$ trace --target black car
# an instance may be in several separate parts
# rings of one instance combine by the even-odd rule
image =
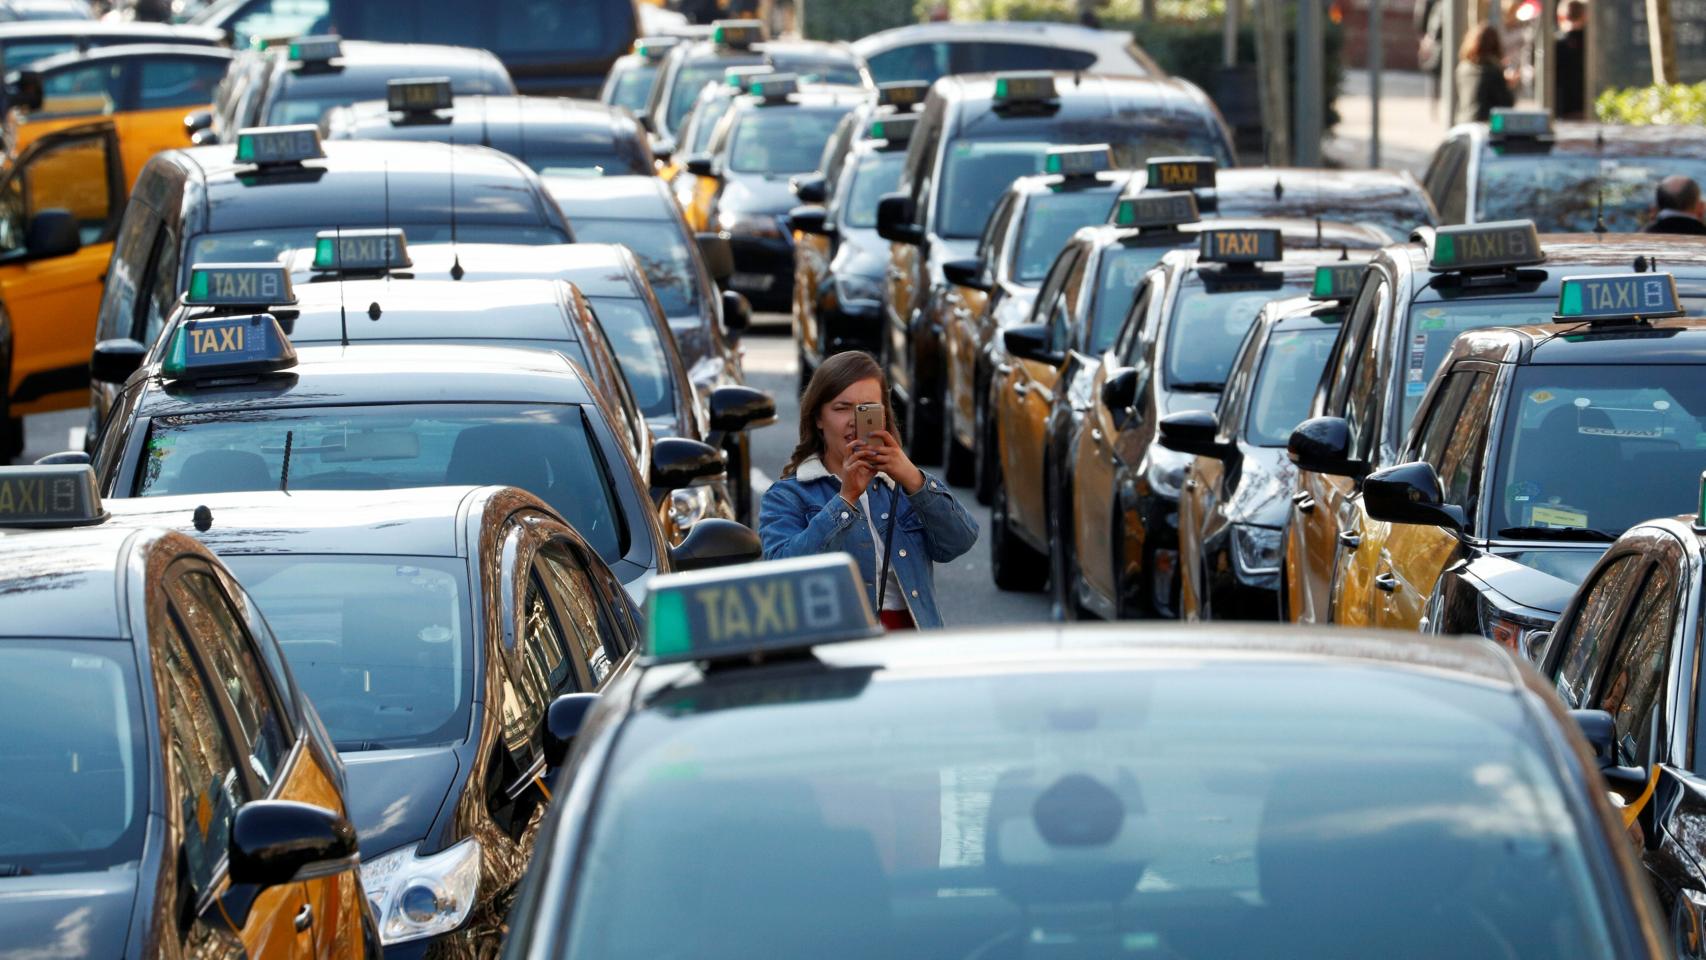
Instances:
[[[1618,534],[1646,517],[1696,507],[1697,479],[1706,465],[1699,427],[1706,416],[1706,321],[1664,319],[1684,313],[1672,274],[1650,271],[1633,274],[1563,279],[1554,324],[1481,330],[1458,338],[1434,375],[1396,465],[1372,472],[1361,481],[1364,506],[1373,523],[1364,533],[1355,571],[1342,588],[1347,603],[1363,601],[1374,624],[1412,624],[1419,609],[1421,629],[1447,633],[1482,633],[1524,654],[1549,629],[1585,572]],[[1372,559],[1372,579],[1361,570]]]
[[[1393,242],[1405,242],[1416,228],[1435,225],[1439,218],[1427,193],[1408,171],[1350,170],[1331,168],[1262,167],[1219,169],[1212,157],[1192,157],[1189,164],[1148,165],[1131,176],[1128,189],[1133,196],[1147,189],[1191,190],[1204,215],[1231,218],[1291,218],[1349,223],[1379,232]]]
[[[512,155],[542,175],[588,176],[605,175],[654,175],[654,160],[645,131],[628,111],[591,101],[562,98],[471,95],[455,96],[443,79],[424,81],[392,81],[388,99],[363,101],[328,111],[320,122],[328,138],[342,139],[431,141],[480,144]]]
[[[1334,345],[1347,304],[1358,288],[1365,264],[1350,262],[1318,267],[1308,296],[1270,302],[1262,309],[1238,353],[1216,409],[1183,411],[1161,418],[1158,439],[1163,446],[1196,457],[1186,469],[1178,513],[1180,589],[1179,616],[1185,620],[1279,620],[1282,534],[1296,486],[1296,469],[1285,453],[1291,431],[1305,416]]]
[[[439,78],[448,80],[455,95],[512,95],[517,90],[503,64],[488,51],[469,47],[342,40],[336,36],[307,36],[267,49],[261,65],[245,67],[252,73],[246,80],[253,88],[249,95],[233,100],[223,97],[210,117],[196,119],[192,127],[205,126],[211,137],[200,140],[203,145],[231,141],[237,131],[251,127],[317,124],[329,109],[361,101],[385,98],[390,81]]]
[[[21,956],[276,958],[379,958],[379,933],[358,873],[358,848],[344,766],[304,687],[298,685],[253,597],[210,549],[170,529],[112,523],[86,464],[0,468],[0,720],[11,742],[0,755],[0,917],[6,953]]]
[[[347,769],[351,817],[359,837],[362,879],[388,957],[473,956],[498,938],[506,911],[533,851],[534,828],[551,798],[549,782],[563,755],[546,717],[586,700],[626,671],[638,639],[637,614],[619,581],[591,546],[542,501],[513,487],[484,486],[366,492],[264,491],[111,500],[115,523],[174,528],[217,552],[265,612],[291,670],[317,708]]]
[[[1486,642],[1253,630],[1019,629],[880,640],[849,558],[826,556],[658,580],[648,598],[646,659],[607,689],[582,723],[510,924],[505,958],[639,960],[691,945],[695,957],[821,958],[825,944],[859,957],[1239,956],[1259,934],[1262,956],[1591,960],[1669,956],[1657,913],[1583,737],[1543,680]]]
[[[414,242],[478,242],[526,245],[571,243],[570,228],[537,175],[518,160],[485,147],[436,143],[320,142],[316,127],[245,130],[234,145],[163,151],[145,164],[120,222],[96,317],[95,367],[103,368],[102,352],[142,353],[154,342],[188,282],[190,266],[197,263],[276,262],[284,252],[314,247],[317,234],[331,223],[346,229],[404,227]],[[95,379],[92,384],[88,441],[93,444],[120,382]]]
[[[354,343],[292,348],[272,313],[198,320],[179,326],[158,370],[143,368],[127,382],[93,460],[106,495],[120,497],[285,489],[384,489],[441,484],[497,483],[522,487],[538,496],[572,524],[631,589],[641,591],[652,573],[758,549],[751,530],[721,520],[698,522],[682,545],[670,548],[658,524],[654,500],[667,491],[717,479],[725,469],[715,448],[679,437],[655,443],[648,476],[642,479],[616,425],[619,415],[608,400],[593,392],[575,363],[553,352],[478,345]]]
[[[873,122],[879,118],[900,117],[917,112],[922,106],[930,85],[919,81],[900,81],[878,85],[875,96],[858,105],[842,119],[826,144],[816,172],[793,179],[794,190],[804,204],[824,203],[835,190],[847,157],[855,145],[870,139],[895,140],[894,132],[885,130],[883,137],[872,137]],[[907,124],[904,128],[909,138],[913,125]]]

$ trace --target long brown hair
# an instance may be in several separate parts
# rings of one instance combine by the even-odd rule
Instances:
[[[821,409],[853,384],[869,379],[876,379],[882,388],[885,428],[893,434],[895,421],[889,398],[888,385],[880,364],[868,353],[860,351],[847,351],[827,357],[814,372],[800,400],[799,442],[782,471],[783,478],[793,476],[802,463],[813,456],[821,457],[825,451],[825,443],[816,425]]]
[[[1460,51],[1460,59],[1467,63],[1484,63],[1497,64],[1503,60],[1502,42],[1496,27],[1489,23],[1467,32]]]

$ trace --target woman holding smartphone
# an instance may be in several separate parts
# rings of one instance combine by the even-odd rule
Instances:
[[[873,606],[888,629],[933,628],[943,626],[933,589],[933,563],[948,562],[967,552],[977,540],[976,524],[954,498],[946,483],[916,468],[895,439],[887,386],[880,366],[868,353],[847,351],[827,358],[816,370],[800,401],[800,441],[778,480],[766,492],[761,503],[759,531],[767,560],[840,551],[852,554],[863,575]]]

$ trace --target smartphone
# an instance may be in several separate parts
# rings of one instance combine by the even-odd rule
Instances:
[[[856,424],[856,435],[859,440],[869,442],[872,432],[884,429],[884,411],[881,403],[863,403],[855,406]]]

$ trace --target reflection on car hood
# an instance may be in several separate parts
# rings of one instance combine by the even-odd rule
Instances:
[[[366,860],[425,838],[430,833],[458,771],[458,761],[452,747],[371,751],[343,753],[350,785],[347,800],[358,835],[361,854]]]
[[[789,184],[789,178],[771,179],[755,174],[730,174],[718,202],[719,211],[743,214],[769,214],[778,215],[786,213],[799,203]]]
[[[1288,459],[1286,448],[1260,447],[1240,444],[1241,456],[1237,464],[1240,474],[1236,488],[1226,506],[1227,515],[1232,522],[1283,528],[1289,514],[1289,498],[1297,486],[1297,467]]]
[[[104,872],[0,878],[0,960],[72,957],[119,957],[125,950],[137,884],[137,873],[133,868]]]
[[[1563,545],[1555,548],[1498,551],[1491,562],[1476,563],[1475,573],[1495,590],[1517,603],[1556,615],[1561,613],[1582,581],[1610,544]]]

